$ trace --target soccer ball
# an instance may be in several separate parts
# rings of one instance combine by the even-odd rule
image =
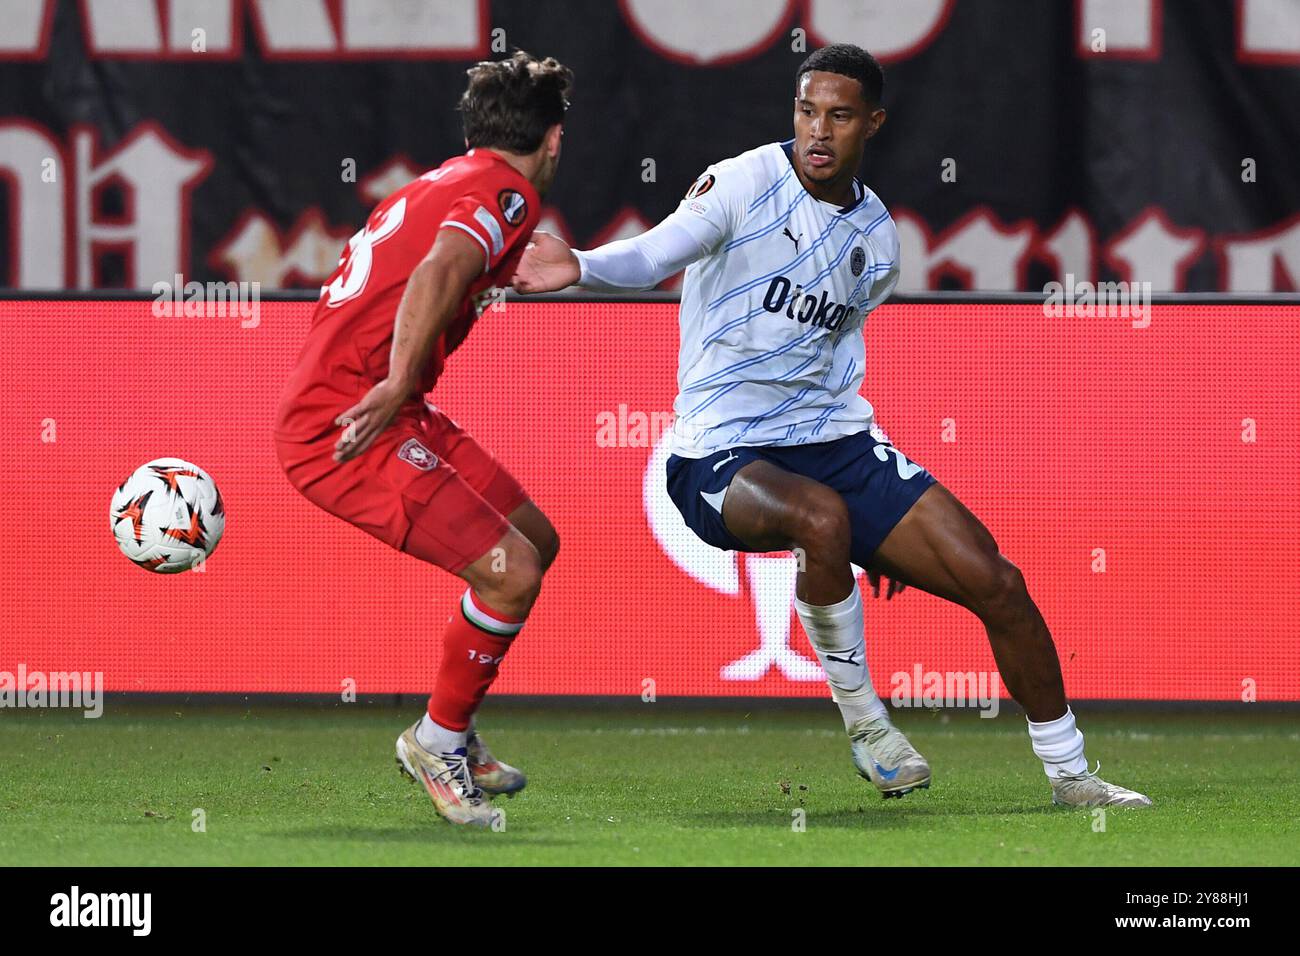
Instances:
[[[211,477],[199,467],[180,459],[162,458],[146,463],[130,475],[116,490],[112,498],[110,513],[112,529],[120,550],[134,563],[148,570],[160,573],[175,573],[192,568],[214,551],[224,531],[225,513],[221,496]]]

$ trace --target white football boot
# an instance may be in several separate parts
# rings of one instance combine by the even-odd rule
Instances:
[[[527,785],[527,777],[523,772],[495,758],[472,723],[469,729],[467,745],[467,754],[471,775],[476,786],[490,795],[504,794],[511,798]]]
[[[1101,780],[1097,775],[1101,769],[1098,762],[1096,770],[1051,778],[1054,805],[1068,807],[1148,807],[1153,805],[1152,799],[1142,794]]]
[[[430,797],[437,812],[452,824],[491,827],[499,812],[494,810],[483,792],[474,782],[466,750],[445,754],[432,753],[421,746],[416,738],[418,722],[399,736],[396,745],[396,757],[401,771],[423,785]]]
[[[887,717],[859,720],[849,732],[853,762],[859,774],[874,784],[885,798],[901,797],[915,789],[928,789],[931,781],[931,769],[926,761]]]

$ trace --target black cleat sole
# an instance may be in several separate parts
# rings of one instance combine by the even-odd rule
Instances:
[[[930,787],[930,781],[928,780],[913,786],[890,791],[882,791],[882,799],[900,798],[916,790],[923,789],[928,790]]]

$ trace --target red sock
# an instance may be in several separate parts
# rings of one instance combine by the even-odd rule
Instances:
[[[471,590],[466,590],[459,611],[453,616],[444,634],[444,651],[434,691],[429,700],[427,709],[430,719],[448,730],[460,732],[466,729],[496,676],[501,661],[515,636],[523,626],[523,620],[510,618],[490,608]]]

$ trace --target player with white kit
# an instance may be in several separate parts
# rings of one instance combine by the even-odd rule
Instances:
[[[864,371],[863,322],[891,294],[899,278],[899,243],[893,221],[879,198],[855,178],[866,142],[883,126],[882,73],[874,58],[856,46],[839,44],[816,51],[797,70],[793,141],[760,147],[707,168],[672,215],[639,237],[576,253],[555,237],[536,232],[512,282],[519,292],[544,292],[576,284],[598,290],[650,288],[686,267],[680,310],[679,385],[667,472],[668,491],[689,526],[706,542],[723,549],[755,552],[796,550],[803,559],[796,586],[796,609],[842,713],[856,769],[888,798],[930,785],[931,767],[892,723],[872,686],[865,656],[863,608],[851,565],[865,567],[878,597],[881,574],[888,579],[886,599],[910,585],[966,607],[984,623],[1003,682],[1026,711],[1033,752],[1042,760],[1057,804],[1076,806],[1147,806],[1149,798],[1102,780],[1087,768],[1082,735],[1066,702],[1055,646],[1020,574],[977,518],[923,468],[907,459],[875,425],[873,408],[859,393]]]

